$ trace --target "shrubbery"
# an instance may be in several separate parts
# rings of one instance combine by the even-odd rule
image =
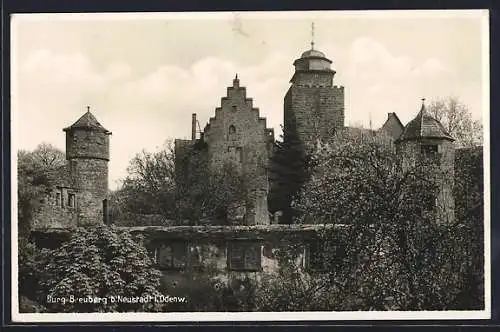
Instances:
[[[78,228],[71,235],[71,239],[54,250],[42,249],[36,253],[32,244],[27,244],[20,248],[19,273],[20,295],[28,296],[40,305],[46,307],[47,312],[113,312],[144,311],[148,312],[163,311],[165,307],[160,303],[150,301],[146,303],[113,303],[109,300],[112,296],[135,297],[157,296],[162,295],[159,290],[161,273],[154,268],[145,248],[127,232],[121,232],[111,227],[102,226],[95,228]],[[100,298],[108,298],[107,303],[68,303],[69,296],[77,298],[95,297]],[[66,299],[66,303],[48,301],[48,297],[55,299]]]

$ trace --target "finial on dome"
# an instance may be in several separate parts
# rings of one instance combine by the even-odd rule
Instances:
[[[90,106],[88,105],[86,106],[87,112],[90,112]]]
[[[422,112],[422,114],[426,113],[425,100],[425,98],[421,98],[422,102],[421,108],[420,112]]]
[[[314,22],[312,22],[311,27],[311,50],[314,50]]]
[[[235,77],[233,80],[233,88],[239,88],[239,82],[238,75],[236,72]]]

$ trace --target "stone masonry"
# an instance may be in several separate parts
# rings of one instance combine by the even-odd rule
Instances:
[[[325,141],[331,136],[335,130],[344,127],[344,87],[332,85],[335,71],[330,68],[332,61],[326,58],[322,52],[312,49],[303,53],[301,57],[294,62],[295,72],[290,82],[292,83],[284,99],[284,118],[285,140],[287,133],[295,133],[307,150],[315,146],[318,139]]]
[[[265,118],[260,117],[259,109],[254,107],[252,99],[246,97],[246,88],[240,86],[238,77],[236,76],[231,87],[227,87],[227,95],[221,99],[221,107],[216,108],[215,116],[210,119],[204,130],[203,138],[208,147],[208,155],[210,164],[214,167],[219,167],[228,162],[233,163],[242,173],[246,182],[248,194],[245,217],[245,225],[269,224],[269,219],[267,207],[268,183],[267,168],[274,140],[274,133],[272,129],[268,129]]]

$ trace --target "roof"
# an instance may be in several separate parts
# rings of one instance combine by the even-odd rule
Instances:
[[[320,57],[324,58],[326,57],[325,54],[317,50],[311,49],[307,51],[306,50],[303,54],[302,52],[301,58],[314,57]]]
[[[422,138],[434,138],[447,139],[452,141],[454,140],[441,123],[430,115],[427,112],[424,104],[423,103],[420,111],[415,118],[406,125],[401,135],[396,141],[410,140]]]
[[[392,113],[388,113],[388,117],[386,121],[379,130],[384,130],[395,140],[399,138],[403,132],[404,130],[404,126],[395,112],[390,112]]]
[[[79,118],[74,124],[62,130],[66,131],[74,129],[87,129],[99,131],[102,131],[108,134],[112,134],[100,124],[95,117],[90,111],[87,111],[84,115]]]

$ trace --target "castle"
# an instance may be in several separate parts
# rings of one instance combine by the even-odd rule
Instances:
[[[268,225],[273,222],[269,214],[267,200],[270,186],[268,172],[269,160],[272,155],[275,138],[273,129],[267,128],[266,119],[255,106],[236,75],[226,94],[203,130],[198,137],[196,114],[192,114],[191,140],[175,140],[176,168],[182,168],[182,162],[192,149],[200,150],[208,159],[210,168],[217,169],[229,161],[247,178],[247,197],[240,217],[234,217],[233,225]],[[68,227],[107,223],[109,140],[111,133],[102,126],[88,109],[85,114],[72,125],[64,129],[66,136],[66,152],[67,164],[53,175],[58,184],[48,192],[44,205],[34,222],[34,227]],[[295,71],[290,81],[291,85],[284,98],[284,140],[288,133],[294,133],[309,153],[318,140],[326,141],[335,131],[352,129],[344,125],[344,87],[332,84],[336,72],[331,68],[333,62],[311,44],[311,49],[304,52],[294,63]],[[454,170],[454,141],[441,124],[427,113],[423,102],[422,107],[414,119],[404,126],[395,113],[389,113],[387,120],[380,129],[392,137],[397,150],[413,158],[422,154],[436,154],[443,169]],[[435,202],[438,207],[438,218],[453,220],[454,208],[452,191],[453,177],[442,179],[442,185]]]
[[[335,236],[328,241],[337,248],[340,256],[345,245],[342,235],[345,225],[327,224],[302,224],[292,225],[276,224],[276,219],[269,215],[267,202],[271,185],[268,168],[274,149],[275,138],[273,129],[267,128],[266,120],[247,95],[237,75],[202,132],[198,131],[196,113],[191,116],[191,140],[175,140],[175,172],[189,172],[189,160],[194,155],[206,159],[210,169],[217,169],[230,162],[246,179],[246,197],[241,209],[229,216],[226,223],[196,226],[175,225],[169,226],[123,227],[128,233],[140,235],[155,267],[162,271],[161,289],[171,296],[183,296],[189,292],[205,292],[197,280],[210,274],[210,278],[226,284],[235,292],[244,291],[246,281],[258,282],[266,275],[277,273],[279,264],[277,253],[296,247],[300,249],[295,263],[309,273],[324,272],[320,234],[326,229],[333,229]],[[66,154],[67,164],[54,172],[53,178],[56,185],[48,191],[43,204],[33,222],[33,235],[40,247],[55,248],[70,237],[72,227],[108,224],[108,170],[110,133],[88,111],[72,125],[64,129],[66,136]],[[294,63],[295,71],[290,81],[291,85],[284,98],[284,140],[290,139],[292,133],[306,151],[311,152],[319,141],[326,141],[338,131],[359,133],[360,128],[350,128],[344,125],[344,87],[332,85],[335,72],[331,67],[332,61],[311,45],[311,49],[303,53]],[[421,155],[433,155],[442,169],[453,172],[455,161],[455,150],[453,140],[440,123],[429,115],[423,102],[422,107],[414,119],[404,126],[395,113],[389,113],[387,120],[380,129],[390,137],[397,151],[405,156],[405,163],[410,164]],[[432,205],[437,219],[449,222],[454,216],[453,176],[441,176],[439,190],[427,203]]]

